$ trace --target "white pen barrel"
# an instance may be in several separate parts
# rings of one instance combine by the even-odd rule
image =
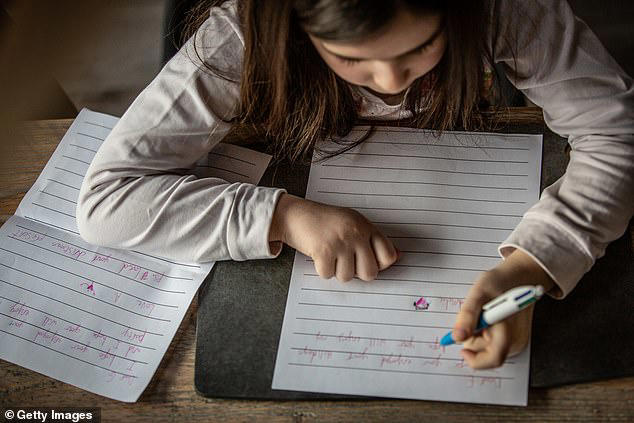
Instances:
[[[514,302],[509,299],[503,303],[491,309],[483,311],[482,318],[490,325],[496,323],[502,320],[518,311],[518,308],[515,302]]]

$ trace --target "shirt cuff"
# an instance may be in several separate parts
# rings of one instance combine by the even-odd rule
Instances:
[[[227,237],[227,246],[232,260],[239,261],[257,259],[276,258],[281,250],[281,244],[276,248],[270,245],[268,238],[273,215],[279,198],[286,190],[279,188],[273,188],[254,186],[250,184],[242,184],[235,195],[230,216]]]
[[[558,300],[567,296],[573,289],[581,278],[594,264],[594,259],[580,247],[578,243],[568,232],[561,228],[557,224],[537,216],[523,218],[515,229],[509,236],[498,248],[499,254],[504,258],[511,254],[515,249],[519,249],[534,259],[555,282],[555,287],[547,293]]]

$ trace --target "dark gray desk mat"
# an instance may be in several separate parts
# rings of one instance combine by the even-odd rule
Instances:
[[[217,263],[199,293],[198,301],[195,385],[198,392],[204,396],[224,398],[285,399],[352,398],[340,395],[274,390],[270,389],[294,256],[294,251],[286,246],[277,259]],[[611,244],[605,257],[599,261],[565,300],[542,299],[536,306],[531,345],[531,387],[543,387],[630,375],[634,375],[634,362],[631,358],[634,345],[631,335],[634,327],[634,264],[631,241],[628,235]],[[267,170],[261,185],[284,187],[291,193],[304,197],[308,171],[308,166],[291,167],[283,164]],[[565,170],[564,140],[548,132],[544,137],[542,188],[555,181]],[[535,132],[535,128],[514,127],[510,132]]]

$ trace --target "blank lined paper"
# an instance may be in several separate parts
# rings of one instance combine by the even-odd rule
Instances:
[[[356,209],[376,225],[403,253],[401,259],[370,283],[355,279],[346,283],[319,278],[309,257],[296,253],[273,381],[273,389],[464,402],[526,405],[528,388],[529,350],[509,359],[498,369],[474,371],[465,364],[460,355],[461,345],[441,346],[438,341],[452,328],[456,315],[471,285],[480,272],[490,269],[501,261],[496,249],[519,222],[523,214],[539,198],[542,135],[496,134],[447,132],[436,138],[426,131],[404,128],[377,128],[367,140],[355,149],[311,167],[306,197],[312,200]],[[417,309],[414,305],[423,296],[428,309]],[[355,128],[351,137],[361,136],[368,128]],[[324,145],[328,149],[335,149],[336,145]]]
[[[21,203],[16,213],[0,229],[0,358],[101,395],[128,402],[136,401],[150,381],[180,324],[198,288],[212,267],[213,263],[198,264],[184,263],[134,252],[98,247],[84,242],[78,235],[75,219],[75,210],[79,189],[86,171],[97,150],[116,122],[117,118],[83,109],[71,126],[38,179]],[[270,156],[231,145],[221,145],[197,163],[193,172],[202,177],[219,177],[233,181],[258,182],[267,166]]]

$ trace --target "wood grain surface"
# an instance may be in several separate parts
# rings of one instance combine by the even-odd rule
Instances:
[[[402,422],[409,421],[469,422],[474,421],[497,422],[593,422],[601,421],[620,422],[634,421],[634,378],[626,378],[546,389],[530,389],[528,407],[517,407],[400,400],[335,401],[266,401],[210,399],[198,395],[194,387],[196,304],[195,299],[151,382],[137,403],[131,404],[114,401],[82,390],[10,363],[0,360],[0,408],[13,407],[101,407],[102,421],[133,422],[204,421],[208,422],[249,421],[282,422],[348,422],[369,421]],[[72,120],[26,122],[7,165],[0,169],[0,222],[4,222],[14,212],[23,196],[36,179]],[[501,119],[524,124],[543,124],[541,110],[534,108],[520,108],[500,113]],[[249,132],[237,130],[232,139],[236,140]]]

